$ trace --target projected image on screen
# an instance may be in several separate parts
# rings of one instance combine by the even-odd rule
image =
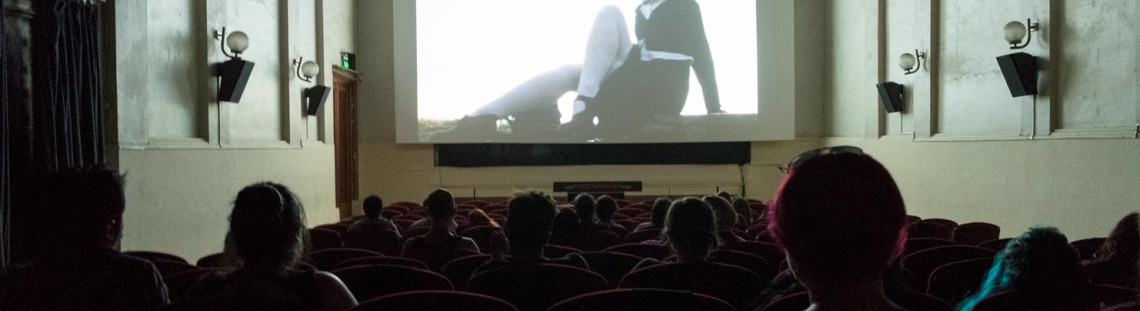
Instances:
[[[631,142],[716,140],[706,136],[757,122],[758,98],[756,2],[740,0],[416,0],[417,112],[420,142]]]

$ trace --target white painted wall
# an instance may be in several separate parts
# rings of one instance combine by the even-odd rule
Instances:
[[[260,181],[275,181],[289,186],[302,199],[310,226],[334,222],[340,217],[335,205],[334,153],[331,128],[331,99],[317,116],[305,117],[300,93],[311,84],[296,80],[290,58],[318,59],[323,71],[318,83],[331,86],[331,67],[339,64],[339,51],[353,51],[353,0],[154,0],[150,1],[121,1],[114,4],[119,158],[118,168],[127,175],[127,205],[123,250],[155,250],[181,255],[192,261],[221,249],[233,198],[243,186]],[[216,83],[212,65],[226,60],[210,33],[223,27],[248,33],[252,42],[242,58],[257,64],[241,103],[215,102]]]

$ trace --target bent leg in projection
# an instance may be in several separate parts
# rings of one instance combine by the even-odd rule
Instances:
[[[578,98],[574,103],[574,114],[579,114],[586,109],[586,101],[596,96],[603,81],[614,71],[622,65],[633,47],[624,15],[620,9],[614,6],[607,6],[600,11],[596,18],[587,42],[586,57],[582,66],[582,71],[577,90]]]

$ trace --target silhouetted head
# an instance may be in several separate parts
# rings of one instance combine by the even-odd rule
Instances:
[[[556,211],[556,204],[550,196],[541,191],[533,190],[515,194],[508,203],[507,225],[505,229],[510,245],[511,252],[524,253],[541,253],[550,238]]]
[[[741,197],[735,197],[732,201],[733,208],[738,215],[740,221],[744,222],[751,226],[753,217],[750,204],[747,200]]]
[[[869,156],[849,153],[822,155],[801,161],[785,179],[769,209],[769,231],[779,245],[785,249],[796,276],[810,289],[814,285],[839,285],[881,278],[891,261],[900,255],[906,236],[905,226],[906,210],[900,191],[886,168]]]
[[[1040,299],[1052,299],[1064,295],[1083,296],[1088,281],[1080,272],[1080,259],[1076,250],[1068,242],[1066,236],[1053,227],[1037,227],[1008,242],[1005,248],[994,258],[994,263],[976,294],[962,301],[961,306],[964,310],[969,310],[980,301],[992,294],[1010,290],[1014,290],[1029,294],[1044,295]]]
[[[577,237],[580,227],[580,220],[576,212],[571,208],[560,208],[557,213],[554,220],[551,232],[550,243],[555,244],[563,245],[572,241]]]
[[[599,221],[606,222],[612,222],[615,213],[617,209],[617,203],[614,199],[606,195],[604,195],[597,198],[596,205],[596,214]]]
[[[497,227],[501,226],[493,219],[488,216],[483,210],[479,208],[475,208],[470,211],[467,216],[468,221],[471,226],[483,225],[487,225]]]
[[[717,219],[717,231],[720,232],[731,231],[738,220],[738,216],[730,203],[721,197],[717,196],[707,196],[702,199],[711,207]]]
[[[719,242],[719,238],[716,233],[716,218],[708,203],[699,199],[690,197],[675,201],[670,208],[666,218],[663,234],[668,238],[670,244],[679,255],[692,255],[686,257],[697,258],[707,258],[710,252]]]
[[[661,197],[656,199],[651,210],[651,225],[658,227],[663,227],[665,222],[666,217],[672,202],[669,198]]]
[[[726,191],[719,191],[715,196],[719,197],[728,201],[732,200],[732,195]]]
[[[297,197],[285,186],[269,182],[262,182],[245,187],[237,195],[230,217],[230,227],[229,236],[233,244],[233,250],[243,263],[243,268],[254,268],[281,271],[292,267],[303,252],[306,230],[304,211]]]
[[[1096,261],[1109,261],[1135,264],[1140,258],[1140,225],[1137,213],[1131,213],[1122,218],[1111,231],[1101,248],[1095,253]]]
[[[379,196],[375,195],[371,195],[363,201],[363,208],[365,215],[371,218],[377,218],[381,217],[383,208],[383,201]]]
[[[596,223],[596,205],[595,198],[588,193],[581,193],[575,197],[573,206],[580,219],[581,225],[588,225]]]
[[[43,186],[40,202],[44,204],[37,213],[46,217],[40,221],[45,234],[44,247],[66,249],[112,248],[122,235],[122,218],[125,208],[125,202],[123,177],[115,170],[99,166],[83,168],[72,168],[59,171],[47,177]]]
[[[454,223],[454,219],[457,209],[452,193],[445,189],[437,189],[431,193],[425,201],[425,207],[429,218],[434,227],[438,224],[447,225]]]

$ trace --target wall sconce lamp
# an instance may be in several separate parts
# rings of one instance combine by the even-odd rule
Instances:
[[[1018,97],[1038,94],[1037,60],[1035,56],[1021,52],[996,57],[1012,97]],[[1039,25],[1028,19],[1028,26],[1017,21],[1009,22],[1004,28],[1005,38],[1011,45],[1011,49],[1022,49],[1028,46],[1032,37],[1032,32],[1038,31]],[[1023,39],[1026,41],[1021,45]]]
[[[1022,49],[1028,46],[1032,39],[1032,32],[1035,32],[1039,30],[1039,24],[1033,22],[1029,18],[1026,25],[1018,21],[1012,21],[1004,26],[1005,39],[1010,43],[1012,49]],[[1024,44],[1021,43],[1024,38]]]
[[[901,55],[899,61],[899,66],[903,69],[905,74],[908,75],[916,73],[921,70],[922,66],[922,62],[926,59],[926,54],[916,50],[915,54],[906,53]]]
[[[306,115],[317,115],[322,104],[324,103],[331,92],[331,88],[324,86],[319,85],[306,89],[303,96],[306,104]],[[296,67],[296,74],[299,79],[306,82],[311,82],[320,72],[320,67],[315,61],[311,61],[304,62],[303,57],[299,57],[292,62]]]
[[[239,55],[247,49],[249,44],[249,38],[244,32],[236,31],[227,35],[226,29],[223,27],[221,31],[215,31],[214,36],[215,40],[223,41],[224,45],[221,48],[223,54],[231,58],[229,61],[219,64],[216,69],[216,75],[221,77],[218,93],[218,100],[238,103],[242,95],[250,77],[255,64],[241,59]],[[226,50],[228,45],[230,53]]]

